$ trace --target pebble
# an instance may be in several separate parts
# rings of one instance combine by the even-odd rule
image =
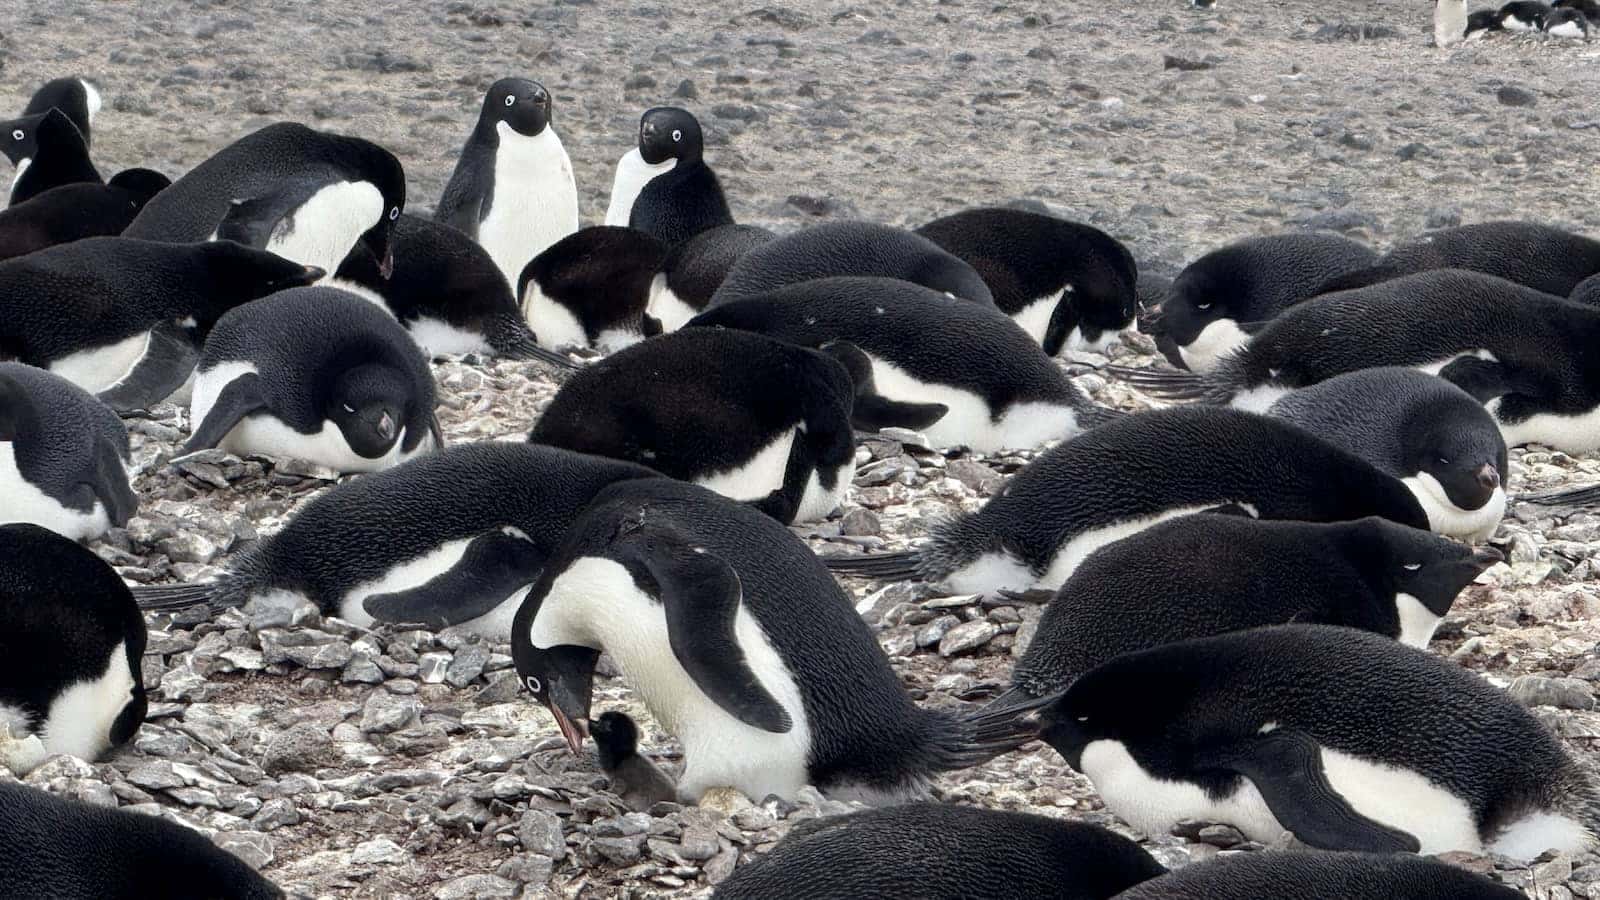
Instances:
[[[954,626],[939,642],[938,654],[943,657],[949,657],[976,649],[987,643],[1000,632],[1000,627],[994,623],[985,619],[979,619]]]
[[[1526,706],[1552,706],[1565,709],[1590,710],[1595,709],[1595,699],[1593,689],[1589,683],[1575,678],[1554,678],[1537,675],[1525,675],[1514,679],[1507,691],[1511,697]]]

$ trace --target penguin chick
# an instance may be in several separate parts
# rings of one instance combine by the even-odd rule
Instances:
[[[590,725],[590,733],[595,741],[601,768],[611,780],[611,789],[632,811],[645,812],[657,802],[676,800],[676,783],[650,760],[637,752],[638,729],[636,724],[627,714],[607,710]]]

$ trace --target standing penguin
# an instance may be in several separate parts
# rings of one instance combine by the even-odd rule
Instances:
[[[109,528],[125,526],[137,508],[137,499],[130,486],[126,468],[130,462],[127,431],[115,413],[84,390],[47,371],[19,363],[0,363],[0,522],[30,522],[75,540],[86,541],[101,537]]]
[[[255,454],[304,460],[347,473],[377,471],[444,446],[435,413],[435,383],[426,357],[387,311],[356,295],[332,287],[300,287],[235,308],[223,316],[207,339],[197,372],[190,415],[193,434],[183,448],[186,453],[216,446],[240,456]]]
[[[972,266],[984,278],[997,306],[1040,343],[1049,356],[1058,356],[1063,349],[1101,351],[1116,340],[1117,334],[1133,325],[1137,304],[1137,266],[1126,247],[1099,229],[1047,215],[1009,208],[978,208],[957,213],[928,223],[916,231]]]
[[[90,762],[131,739],[143,721],[148,707],[141,666],[147,638],[145,622],[127,587],[107,563],[75,542],[32,524],[0,525],[0,732],[11,739],[13,752],[0,760],[20,776],[50,754],[70,754]],[[34,747],[33,759],[18,759],[17,745]]]
[[[47,113],[52,108],[61,110],[77,129],[86,148],[92,144],[91,132],[93,120],[101,108],[102,99],[98,89],[91,81],[80,77],[64,77],[51,80],[40,86],[31,97],[23,112],[24,116]]]
[[[464,147],[435,212],[434,220],[453,226],[481,244],[499,268],[508,284],[514,284],[529,261],[548,247],[579,228],[577,195],[571,162],[551,122],[552,98],[542,84],[523,78],[505,78],[495,82],[485,96],[477,123]]]
[[[231,240],[333,273],[358,240],[366,243],[386,276],[392,272],[393,261],[389,245],[390,229],[404,208],[406,191],[403,169],[393,154],[369,141],[314,130],[298,123],[284,122],[266,126],[232,143],[195,167],[150,201],[124,233],[125,237],[177,243],[224,239]]]
[[[734,222],[715,172],[703,161],[703,134],[699,121],[685,109],[667,107],[648,109],[641,118],[638,145],[618,161],[605,226],[629,226],[648,233],[670,248],[707,229]]]
[[[15,175],[9,195],[9,204],[16,205],[57,186],[82,182],[101,183],[102,178],[90,159],[87,144],[65,113],[52,109],[47,111],[0,123],[0,148],[15,167]]]
[[[136,168],[121,171],[105,184],[86,182],[66,184],[45,191],[24,202],[0,211],[0,260],[13,258],[47,247],[88,237],[119,235],[132,221],[150,198],[171,183],[166,177],[149,169]]]
[[[652,282],[666,255],[668,246],[646,232],[626,227],[596,226],[580,230],[562,239],[529,262],[517,280],[517,292],[526,320],[543,345],[550,348],[591,347],[610,353],[662,332],[659,323],[647,313]]]
[[[758,226],[731,224],[710,228],[673,247],[664,260],[652,283],[648,305],[648,313],[659,321],[664,332],[675,331],[708,306],[713,295],[737,260],[747,252],[777,238],[772,232]]]
[[[591,725],[591,735],[594,739],[601,768],[611,781],[610,790],[619,796],[629,808],[637,812],[648,811],[655,803],[675,801],[677,795],[675,783],[651,761],[637,753],[638,727],[630,717],[620,712],[608,711],[597,718]]]
[[[1563,229],[1537,223],[1516,221],[1495,221],[1437,230],[1396,246],[1370,267],[1336,276],[1318,288],[1318,294],[1369,286],[1385,280],[1432,270],[1455,268],[1488,274],[1555,296],[1569,296],[1581,281],[1600,271],[1600,241]]]
[[[1271,897],[1319,898],[1323,900],[1344,900],[1348,898],[1385,898],[1389,900],[1527,900],[1524,893],[1440,860],[1397,854],[1275,850],[1223,854],[1210,861],[1188,866],[1143,883],[1118,896],[1118,900],[1259,900]]]
[[[678,795],[691,803],[713,788],[733,787],[748,796],[791,798],[808,783],[827,793],[875,802],[921,796],[937,773],[978,765],[1033,738],[1033,726],[1017,711],[991,715],[920,708],[912,702],[880,647],[838,584],[797,536],[760,512],[694,485],[660,478],[608,486],[580,516],[519,608],[511,629],[516,670],[537,701],[547,707],[574,754],[579,751],[589,718],[596,661],[608,651],[655,718],[686,750]]]
[[[1467,0],[1435,0],[1433,24],[1435,47],[1448,47],[1463,40],[1467,30]]]
[[[1161,835],[1182,818],[1233,825],[1254,841],[1272,842],[1288,831],[1305,844],[1325,850],[1496,853],[1527,861],[1551,849],[1571,854],[1592,844],[1600,817],[1600,788],[1535,717],[1503,691],[1451,662],[1369,632],[1322,625],[1279,625],[1175,643],[1118,657],[1080,677],[1042,716],[1042,737],[1093,784],[1109,809],[1146,834]]]

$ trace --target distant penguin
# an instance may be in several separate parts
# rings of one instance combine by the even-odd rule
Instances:
[[[857,385],[856,425],[866,431],[895,425],[921,430],[936,447],[966,447],[983,454],[1007,448],[1029,448],[1079,432],[1105,416],[1023,330],[992,307],[966,300],[952,299],[927,288],[891,278],[827,278],[790,285],[768,294],[717,305],[691,320],[688,327],[724,327],[753,331],[803,346],[828,350],[845,362]]]
[[[1471,395],[1443,379],[1410,368],[1382,367],[1346,373],[1286,395],[1269,407],[1268,414],[1291,422],[1364,459],[1405,483],[1428,514],[1431,531],[1471,540],[1486,540],[1499,524],[1506,505],[1507,448],[1495,420]]]
[[[1515,0],[1503,5],[1500,10],[1503,29],[1510,31],[1539,31],[1543,28],[1545,20],[1552,8],[1541,0]]]
[[[827,354],[744,331],[694,328],[632,346],[581,369],[565,381],[532,430],[530,441],[640,463],[674,478],[698,483],[733,499],[752,503],[782,523],[823,519],[847,498],[855,470],[855,444],[850,421],[855,387],[846,368]]]
[[[1522,892],[1437,859],[1398,854],[1353,853],[1302,850],[1286,851],[1225,853],[1212,860],[1183,867],[1164,876],[1149,880],[1118,896],[1118,900],[1259,900],[1270,897],[1292,897],[1337,900],[1344,898],[1385,898],[1389,900],[1526,900]]]
[[[579,752],[589,716],[595,665],[602,652],[609,652],[655,720],[675,736],[686,753],[677,793],[691,803],[713,788],[735,788],[747,796],[792,798],[807,784],[836,797],[888,803],[924,795],[936,773],[976,766],[1033,738],[1033,725],[1020,713],[985,714],[915,706],[872,634],[838,584],[797,536],[759,511],[694,485],[660,479],[611,485],[581,514],[519,608],[511,629],[516,670],[537,701],[548,709],[573,752]]]
[[[977,512],[963,514],[932,527],[926,544],[909,552],[825,558],[834,571],[884,578],[915,578],[943,582],[959,593],[1059,588],[1092,551],[1177,516],[1217,509],[1256,518],[1330,522],[1380,516],[1408,526],[1427,528],[1427,515],[1402,483],[1358,458],[1282,421],[1232,410],[1183,407],[1138,414],[1104,424],[1041,454]]]
[[[833,277],[876,277],[902,280],[992,309],[995,301],[987,284],[973,267],[923,235],[890,226],[860,221],[843,221],[820,224],[770,241],[741,255],[711,299],[711,307],[762,295],[802,282]]]
[[[1433,21],[1435,45],[1442,48],[1458,43],[1465,38],[1467,30],[1467,0],[1435,0],[1434,17]]]
[[[436,629],[456,625],[504,641],[518,601],[577,516],[603,486],[620,479],[661,477],[642,466],[509,441],[459,445],[340,485],[303,505],[280,531],[229,557],[227,574],[211,582],[136,587],[133,593],[144,609],[173,609],[203,604],[219,609],[265,598],[300,597],[364,629],[376,621],[423,624]]]
[[[662,332],[660,324],[646,312],[652,283],[668,251],[665,244],[643,231],[626,227],[598,226],[581,229],[554,244],[528,263],[517,281],[517,293],[526,320],[545,348],[591,347],[610,353]]]
[[[481,244],[501,271],[508,284],[514,284],[529,261],[551,245],[579,229],[577,194],[570,160],[552,124],[552,98],[542,84],[523,78],[502,78],[487,90],[476,125],[463,149],[433,218],[456,228]]]
[[[342,263],[331,285],[375,294],[408,331],[412,338],[430,355],[478,353],[516,359],[536,359],[570,369],[573,364],[568,358],[540,347],[518,308],[509,283],[483,248],[453,227],[403,213],[391,229],[391,244],[395,260],[392,277],[384,279],[378,260],[365,244],[358,243]]]
[[[1504,30],[1501,21],[1501,15],[1499,9],[1486,9],[1473,12],[1467,16],[1465,35],[1467,39],[1478,39],[1490,33]]]
[[[1105,900],[1166,871],[1146,851],[1128,839],[1097,825],[1029,814],[947,804],[919,803],[802,821],[769,852],[737,870],[716,888],[712,900],[852,900],[869,897],[885,900],[997,900],[1050,897],[1059,900]]]
[[[704,141],[701,125],[692,114],[680,108],[662,107],[649,109],[642,115],[637,146],[619,160],[604,225],[633,227],[651,235],[670,248],[710,228],[734,223],[718,177],[703,159]]]
[[[131,739],[143,721],[148,707],[141,667],[147,640],[146,624],[127,587],[113,569],[91,551],[62,536],[30,524],[0,525],[0,741],[38,738],[33,759],[19,759],[17,753],[0,753],[0,761],[21,776],[49,754],[69,754],[90,762]],[[6,878],[0,874],[0,892]]]
[[[1590,24],[1585,14],[1577,9],[1571,8],[1557,8],[1550,11],[1543,24],[1544,33],[1552,37],[1565,38],[1588,39]]]
[[[1109,809],[1146,834],[1163,835],[1181,818],[1232,825],[1254,841],[1273,842],[1286,830],[1312,848],[1347,851],[1500,854],[1526,862],[1549,850],[1575,854],[1593,843],[1600,820],[1600,788],[1539,720],[1497,686],[1447,660],[1365,631],[1322,625],[1281,625],[1185,641],[1121,656],[1082,676],[1042,714],[1042,737],[1093,784]]]
[[[226,312],[207,338],[197,371],[190,416],[192,434],[183,451],[220,448],[240,456],[254,455],[305,460],[344,473],[377,471],[444,446],[435,412],[436,387],[427,359],[389,312],[354,294],[331,287],[303,287],[284,291]]]
[[[1380,282],[1371,286],[1324,295],[1284,312],[1261,329],[1242,350],[1204,377],[1175,372],[1118,369],[1114,372],[1145,391],[1263,411],[1288,392],[1352,371],[1381,366],[1405,366],[1444,377],[1485,405],[1498,423],[1507,446],[1538,442],[1571,453],[1600,448],[1600,370],[1589,361],[1590,350],[1600,338],[1600,310],[1476,272],[1443,268]]]
[[[1457,268],[1492,275],[1549,294],[1566,297],[1585,279],[1600,272],[1600,242],[1566,230],[1532,222],[1496,221],[1438,230],[1397,246],[1370,267],[1333,278],[1317,290],[1322,293],[1366,287],[1388,279],[1431,270]]]
[[[1553,0],[1551,5],[1555,9],[1572,9],[1582,13],[1591,25],[1600,21],[1600,0]]]
[[[117,174],[106,184],[87,182],[62,185],[43,192],[22,203],[0,210],[0,260],[12,258],[47,247],[88,237],[119,235],[136,216],[150,198],[171,183],[164,175],[147,169],[128,169]]]
[[[1183,640],[1260,626],[1295,622],[1349,626],[1381,634],[1423,649],[1460,592],[1502,555],[1491,548],[1475,551],[1451,540],[1376,517],[1333,523],[1257,520],[1244,516],[1200,514],[1179,517],[1095,550],[1063,585],[1045,609],[1034,637],[1011,674],[1011,689],[993,703],[999,708],[1056,694],[1089,670],[1121,654]]]
[[[286,288],[309,284],[324,273],[271,254],[225,241],[200,244],[170,244],[116,237],[94,237],[48,248],[0,263],[0,355],[46,369],[91,392],[118,412],[147,407],[170,396],[186,383],[199,357],[199,346],[221,315],[232,307]]]
[[[56,900],[141,900],[156,892],[167,900],[279,900],[286,895],[243,861],[219,847],[199,831],[158,816],[96,806],[17,783],[0,783],[0,832],[6,836],[0,850],[0,895],[12,898],[52,898]]]
[[[46,113],[53,108],[61,110],[78,130],[86,147],[92,146],[92,123],[102,106],[102,99],[97,86],[90,81],[80,77],[64,77],[51,80],[40,86],[31,97],[23,112],[24,116]]]
[[[102,178],[90,159],[87,144],[65,113],[53,109],[0,123],[0,148],[15,167],[15,174],[9,194],[9,203],[16,206],[54,187],[83,182],[99,184]]]
[[[764,228],[748,225],[728,224],[707,229],[672,248],[652,282],[648,310],[649,314],[660,322],[664,332],[675,331],[708,306],[713,295],[737,260],[751,250],[775,239],[776,235]]]
[[[628,808],[637,812],[647,812],[655,803],[676,801],[677,795],[676,786],[672,779],[652,762],[637,752],[638,728],[630,717],[620,712],[609,711],[600,715],[591,725],[590,732],[595,741],[601,768],[610,780],[610,791],[622,798]]]
[[[400,163],[390,152],[367,140],[317,131],[297,123],[281,122],[260,129],[217,151],[151,200],[124,233],[126,237],[168,242],[187,242],[227,239],[334,273],[357,240],[365,242],[387,276],[394,266],[388,237],[405,204],[405,177]]]
[[[1066,349],[1101,351],[1116,341],[1118,333],[1132,326],[1136,311],[1137,266],[1128,250],[1112,237],[1093,227],[1023,210],[1004,208],[975,208],[941,218],[916,229],[920,234],[969,264],[983,277],[998,307],[1040,343],[1050,357]]]
[[[1295,233],[1244,239],[1211,252],[1190,263],[1174,281],[1152,319],[1151,335],[1163,336],[1174,343],[1183,365],[1196,372],[1206,372],[1249,339],[1248,331],[1295,304],[1314,296],[1321,285],[1337,275],[1372,266],[1378,255],[1368,247],[1343,236],[1320,233]]]
[[[39,525],[77,541],[97,539],[110,528],[125,526],[137,509],[137,499],[128,482],[129,440],[123,423],[113,411],[84,390],[45,370],[18,363],[0,363],[0,522],[27,522]]]

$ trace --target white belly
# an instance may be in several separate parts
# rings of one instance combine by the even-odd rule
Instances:
[[[667,285],[667,277],[665,273],[658,273],[652,281],[647,308],[648,313],[659,321],[664,333],[677,330],[700,312],[678,297]]]
[[[110,527],[109,516],[101,503],[96,501],[90,511],[82,512],[67,508],[23,478],[16,464],[14,442],[0,441],[0,524],[31,523],[78,541],[86,541],[101,537]]]
[[[604,224],[615,226],[628,226],[631,219],[632,208],[639,195],[650,180],[674,168],[677,160],[669,159],[653,165],[645,162],[636,147],[620,157],[616,170],[611,196]]]
[[[1037,342],[1042,343],[1045,338],[1049,323],[1056,307],[1061,301],[1064,292],[1058,292],[1052,295],[1033,300],[1010,317]]]
[[[1519,19],[1514,16],[1508,16],[1502,21],[1502,27],[1507,31],[1512,32],[1535,31],[1539,29],[1530,21],[1526,21]]]
[[[743,464],[722,471],[705,474],[695,479],[694,483],[737,501],[753,501],[762,499],[782,487],[788,460],[796,434],[796,427],[788,427]]]
[[[892,400],[911,403],[941,403],[948,407],[948,412],[936,422],[922,431],[935,447],[965,446],[977,453],[992,453],[1003,449],[1036,447],[1049,440],[1071,437],[1078,432],[1076,412],[1064,405],[1034,402],[1015,403],[1007,407],[996,420],[987,402],[974,392],[947,384],[921,381],[893,364],[868,353],[877,393]]]
[[[1467,22],[1467,13],[1465,0],[1441,0],[1435,5],[1434,16],[1434,33],[1436,46],[1443,47],[1449,46],[1463,39]]]
[[[372,628],[376,620],[362,606],[367,598],[376,595],[404,592],[423,585],[453,568],[467,551],[472,539],[463,538],[444,542],[432,551],[397,565],[381,576],[354,586],[339,601],[340,617],[361,628]],[[528,585],[516,590],[484,615],[459,623],[456,627],[495,641],[507,641],[511,633],[511,623],[528,590]]]
[[[1434,477],[1424,471],[1401,480],[1420,503],[1428,517],[1430,530],[1439,534],[1476,542],[1487,539],[1497,528],[1503,516],[1507,499],[1503,488],[1497,488],[1483,507],[1476,510],[1466,510],[1454,504]]]
[[[824,488],[817,471],[813,469],[809,475],[795,518],[796,523],[822,520],[848,500],[856,468],[855,460],[851,458],[839,471],[832,489]]]
[[[1291,389],[1275,384],[1269,383],[1237,391],[1229,401],[1228,406],[1244,411],[1265,415],[1278,400],[1291,393]]]
[[[545,295],[536,280],[529,279],[522,300],[523,313],[540,346],[552,349],[558,349],[570,347],[586,348],[591,345],[580,320],[570,309]]]
[[[1072,329],[1063,345],[1064,350],[1089,353],[1103,353],[1116,343],[1120,341],[1123,334],[1134,329],[1133,325],[1117,331],[1104,331],[1094,340],[1085,340],[1081,325]]]
[[[79,351],[51,361],[48,370],[91,393],[99,393],[121,382],[143,358],[149,345],[150,332],[142,332],[111,344]]]
[[[386,214],[383,196],[373,183],[342,181],[324,186],[274,228],[265,249],[300,264],[319,267],[329,273],[335,272],[360,237]]]
[[[1190,370],[1202,374],[1211,371],[1224,358],[1250,342],[1250,336],[1241,329],[1234,319],[1215,319],[1204,327],[1190,344],[1178,347],[1178,353]]]
[[[1577,23],[1572,21],[1568,21],[1557,25],[1547,31],[1547,34],[1557,37],[1564,38],[1576,38],[1583,37],[1584,33]]]
[[[1509,424],[1500,421],[1498,413],[1500,398],[1487,402],[1486,407],[1500,425],[1503,438],[1508,446],[1537,443],[1568,453],[1586,453],[1600,448],[1600,406],[1577,415],[1564,415],[1553,413],[1538,413],[1519,423]]]
[[[431,357],[443,355],[461,355],[470,353],[493,354],[493,349],[483,335],[462,329],[449,323],[429,317],[419,317],[407,325],[407,331],[415,342]]]
[[[69,754],[92,762],[110,747],[110,731],[120,713],[132,699],[133,679],[128,663],[125,645],[120,643],[114,648],[106,669],[98,678],[73,684],[54,699],[40,736],[51,754]]]
[[[494,190],[489,212],[478,225],[478,243],[485,249],[511,285],[515,286],[528,262],[556,242],[578,230],[579,220],[575,181],[569,157],[552,125],[534,136],[522,135],[503,122],[496,124],[499,141],[494,164]]]

